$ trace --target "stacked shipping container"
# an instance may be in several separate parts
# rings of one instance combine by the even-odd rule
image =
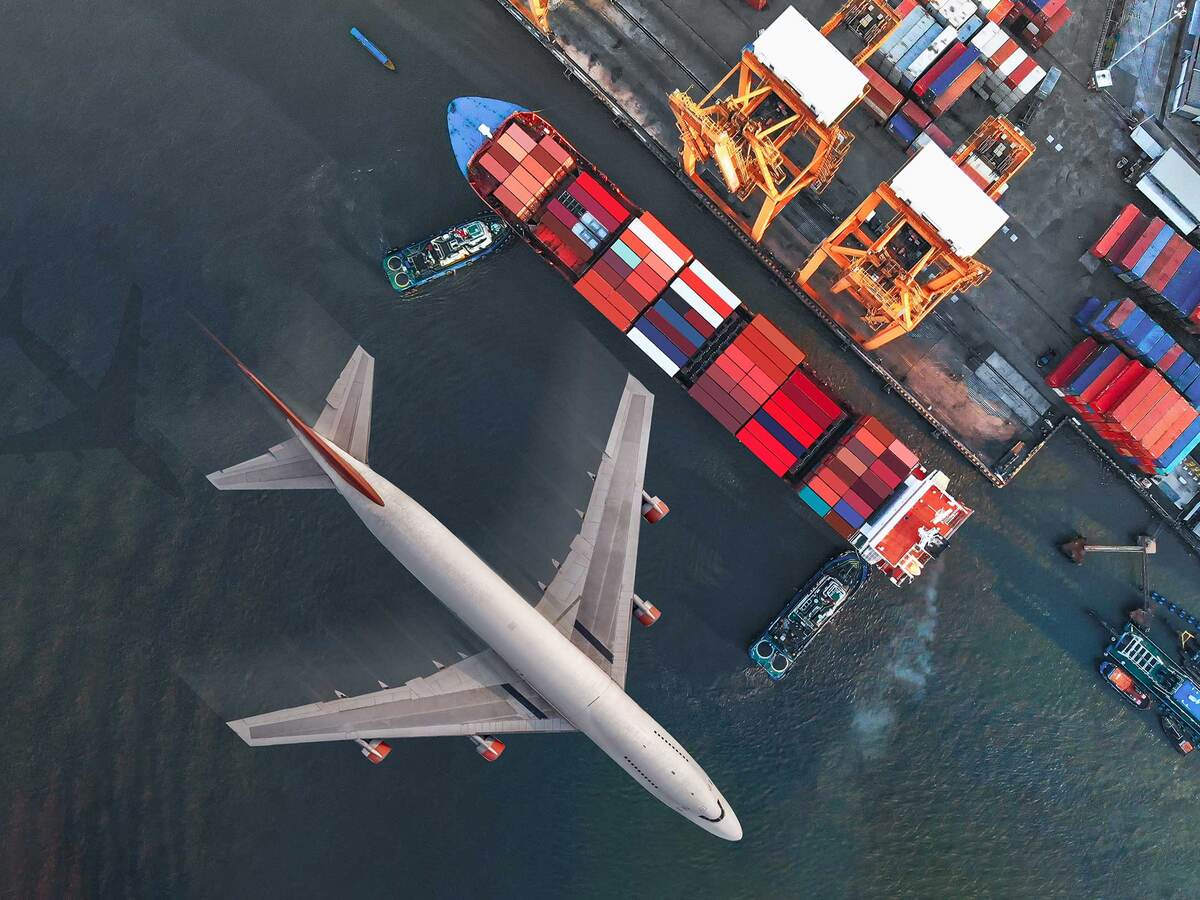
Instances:
[[[1113,342],[1127,354],[1160,371],[1172,385],[1193,403],[1200,403],[1200,364],[1159,325],[1130,298],[1105,303],[1097,298],[1089,298],[1073,319],[1084,331],[1101,340]]]
[[[994,104],[998,113],[1005,114],[1011,111],[1017,103],[1037,87],[1045,76],[1045,69],[1035,62],[1023,48],[994,22],[989,22],[972,38],[971,43],[979,52],[986,71],[983,77],[974,87],[977,93]]]
[[[1100,344],[1095,338],[1087,337],[1046,377],[1046,383],[1129,463],[1147,474],[1158,475],[1169,473],[1200,443],[1200,416],[1194,406],[1169,383],[1162,373],[1126,356],[1117,346]]]
[[[664,292],[669,282],[692,256],[691,251],[675,238],[651,214],[643,213],[641,217],[631,222],[618,238],[575,284],[577,290],[623,332],[628,331],[636,318]]]
[[[550,190],[575,164],[570,154],[548,135],[539,141],[514,121],[497,138],[495,142],[480,158],[479,163],[499,182],[493,194],[512,214],[522,221],[528,221]]]
[[[649,213],[643,213],[536,114],[523,111],[512,116],[467,164],[467,177],[476,191],[576,286],[577,290],[661,368],[681,383],[704,408],[777,475],[795,480],[815,451],[840,428],[847,414],[831,394],[801,367],[805,354],[764,317],[747,311],[737,296],[693,256],[688,248]],[[526,146],[538,135],[534,148],[555,147],[556,180],[543,181],[538,191],[544,198],[540,205],[513,190],[501,191],[514,171],[498,150],[514,141],[536,160],[542,156]],[[918,558],[926,549],[923,535],[906,536],[897,539],[906,557]],[[899,574],[889,571],[889,577],[909,579],[919,572],[919,563]],[[970,513],[967,509],[941,537],[946,539]],[[517,142],[514,126],[529,140]]]
[[[1113,272],[1137,291],[1140,297],[1157,311],[1176,320],[1190,333],[1200,334],[1200,252],[1161,219],[1148,217],[1130,203],[1120,213],[1091,248],[1092,255],[1108,263]]]
[[[918,464],[918,458],[876,418],[868,416],[861,418],[805,479],[799,493],[801,500],[826,521],[840,535],[848,540],[880,509]]]

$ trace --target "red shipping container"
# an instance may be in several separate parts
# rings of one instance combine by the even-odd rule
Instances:
[[[889,450],[899,459],[901,463],[907,466],[909,472],[920,463],[915,454],[904,444],[900,441],[896,440],[889,446]]]
[[[842,409],[831,399],[827,393],[801,370],[796,370],[788,377],[788,384],[798,389],[805,397],[819,408],[821,412],[825,414],[827,424],[840,417],[843,413]]]
[[[1075,372],[1092,356],[1099,352],[1099,345],[1095,338],[1089,336],[1074,347],[1063,359],[1045,378],[1045,383],[1062,396],[1061,388],[1070,381]]]
[[[1131,244],[1122,257],[1114,261],[1115,265],[1127,271],[1133,269],[1166,225],[1164,221],[1156,217],[1150,223],[1140,236]]]
[[[1136,361],[1123,356],[1114,360],[1088,385],[1076,396],[1076,401],[1081,404],[1089,404],[1097,396],[1125,370]]]
[[[1005,85],[1014,90],[1020,85],[1037,66],[1036,61],[1031,57],[1027,57],[1024,61],[1017,65],[1015,69],[1005,78]]]
[[[881,442],[865,427],[859,427],[852,432],[854,437],[858,440],[870,451],[877,457],[881,455],[887,447]]]
[[[848,541],[852,538],[856,531],[855,527],[850,525],[847,521],[835,512],[831,510],[823,519],[835,533],[843,539]]]
[[[1173,425],[1152,443],[1146,446],[1147,455],[1154,460],[1163,455],[1183,432],[1194,423],[1199,414],[1194,407],[1189,406],[1181,412],[1180,416]]]
[[[1129,393],[1127,397],[1112,410],[1109,419],[1127,433],[1171,388],[1159,373],[1150,369],[1148,377]]]
[[[869,471],[873,473],[889,490],[895,489],[900,483],[902,479],[887,465],[881,457],[869,467]]]
[[[538,146],[548,153],[562,166],[568,167],[574,164],[574,160],[567,150],[563,147],[550,135],[546,135],[539,141]]]
[[[900,112],[909,122],[915,126],[918,131],[923,130],[933,121],[929,115],[912,101],[908,101],[901,108]]]
[[[967,48],[966,44],[957,41],[944,52],[940,58],[919,77],[913,85],[912,92],[917,96],[924,96],[931,84],[938,78],[959,58],[965,53]]]
[[[840,497],[850,487],[827,465],[822,465],[815,474],[819,475],[822,481],[826,483],[830,489]]]
[[[748,447],[776,476],[783,476],[795,461],[794,457],[754,419],[750,419],[737,434],[738,440]]]
[[[1171,238],[1147,271],[1142,280],[1148,289],[1160,294],[1166,285],[1176,273],[1193,247],[1185,238],[1175,233]]]
[[[1176,343],[1159,359],[1155,366],[1159,370],[1165,372],[1181,357],[1184,351],[1182,346]]]
[[[864,473],[869,465],[878,459],[878,456],[872,453],[859,441],[854,437],[850,437],[844,443],[845,448],[860,460],[863,465]]]
[[[869,518],[875,511],[875,508],[860,497],[855,489],[851,488],[843,497],[844,501],[848,503],[855,511],[865,518]]]
[[[1100,415],[1106,415],[1129,395],[1131,391],[1144,381],[1149,378],[1150,370],[1135,360],[1133,365],[1128,367],[1102,391],[1091,403],[1091,407]]]
[[[1018,50],[1018,46],[1014,39],[1008,38],[988,59],[988,67],[995,72],[1014,52]]]
[[[687,247],[664,226],[658,219],[648,212],[644,212],[639,219],[647,227],[671,250],[682,259],[685,266],[694,258],[691,250]]]
[[[575,182],[590,195],[615,219],[617,224],[625,222],[631,215],[630,211],[613,196],[609,191],[586,172],[581,172]]]
[[[997,24],[1001,24],[1007,15],[1010,13],[1014,6],[1013,0],[1000,0],[985,16],[986,20],[993,22]]]
[[[762,334],[777,348],[781,351],[791,364],[792,368],[798,365],[805,359],[806,354],[798,347],[772,323],[765,316],[759,315],[752,320],[750,327]]]
[[[897,438],[880,420],[873,416],[865,416],[860,419],[859,424],[868,431],[879,441],[882,446],[887,447]]]
[[[527,150],[514,140],[512,135],[506,131],[500,134],[496,140],[496,144],[504,149],[515,161],[520,162],[527,154]]]
[[[714,311],[723,318],[728,317],[732,312],[732,308],[703,281],[698,275],[689,268],[685,268],[677,275],[683,282],[700,296]]]
[[[881,123],[890,118],[903,102],[903,95],[885,79],[868,63],[864,63],[858,67],[868,80],[868,91],[864,101]]]
[[[689,395],[698,403],[727,430],[734,434],[743,422],[724,409],[707,390],[702,379],[689,389]]]
[[[857,478],[865,472],[867,467],[858,457],[844,446],[838,448],[835,455]]]
[[[1158,444],[1165,435],[1169,434],[1177,438],[1184,429],[1180,423],[1186,418],[1190,421],[1194,416],[1195,411],[1184,397],[1176,395],[1175,401],[1153,426],[1148,429],[1141,438],[1141,443],[1150,457],[1156,455],[1149,452],[1150,448]]]
[[[1097,258],[1106,259],[1110,250],[1121,236],[1129,229],[1135,226],[1139,219],[1146,218],[1134,204],[1128,204],[1120,212],[1115,219],[1101,235],[1088,251]]]
[[[774,415],[786,416],[789,420],[811,437],[810,443],[814,443],[823,432],[822,428],[782,392],[777,392],[768,402],[767,408]]]
[[[841,499],[842,493],[831,488],[824,480],[824,475],[812,476],[807,482],[808,486],[824,501],[831,506],[835,506]]]
[[[520,124],[516,122],[512,122],[505,130],[503,134],[508,136],[518,144],[525,152],[529,152],[536,146],[536,142],[531,135],[522,128]]]
[[[1138,416],[1137,421],[1128,423],[1127,430],[1130,438],[1141,446],[1149,435],[1163,424],[1163,420],[1177,415],[1179,401],[1187,402],[1173,390],[1169,388]]]
[[[502,182],[507,178],[510,173],[496,158],[492,153],[485,153],[480,156],[479,161],[482,167],[498,182]]]

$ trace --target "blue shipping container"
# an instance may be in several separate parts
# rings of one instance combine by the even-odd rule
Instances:
[[[677,365],[681,367],[687,364],[689,357],[677,347],[651,323],[642,318],[633,327],[647,338],[663,353]]]

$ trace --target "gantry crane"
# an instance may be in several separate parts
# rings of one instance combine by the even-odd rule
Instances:
[[[864,46],[851,61],[856,68],[867,61],[893,33],[903,19],[886,0],[849,0],[830,18],[820,30],[822,35],[827,37],[841,24],[861,40]]]
[[[953,162],[965,171],[992,199],[996,199],[1003,193],[1012,177],[1031,159],[1035,148],[1032,142],[1007,118],[993,116],[984,121],[952,157]]]
[[[758,242],[772,221],[799,192],[807,187],[819,192],[829,185],[848,151],[854,136],[838,124],[865,94],[867,82],[861,72],[792,6],[745,48],[738,64],[698,102],[685,91],[674,91],[668,98],[682,137],[681,162],[685,173],[718,207]],[[731,194],[744,203],[760,193],[763,199],[753,219],[734,209],[728,199]],[[808,162],[799,162],[786,152],[788,143],[801,137],[813,150]],[[700,167],[713,162],[725,187],[725,194],[707,180]],[[732,94],[717,99],[731,81],[736,85]]]
[[[865,349],[876,349],[912,330],[946,297],[982,284],[992,269],[972,257],[1008,218],[993,202],[1005,191],[1008,181],[1031,157],[1034,146],[1006,118],[990,117],[951,159],[933,144],[925,147],[890,181],[882,184],[860,204],[814,252],[795,276],[809,294],[820,300],[823,286],[815,280],[826,261],[836,267],[828,291],[849,293],[865,311],[861,319],[869,334],[858,338]]]
[[[549,14],[550,0],[507,0],[510,4],[544,34],[550,34],[550,29],[548,16]]]

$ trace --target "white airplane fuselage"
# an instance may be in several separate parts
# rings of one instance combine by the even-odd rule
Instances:
[[[369,483],[383,501],[382,506],[364,494],[325,460],[311,438],[291,424],[292,429],[365,525],[391,554],[580,732],[586,735],[647,791],[701,828],[727,840],[739,840],[743,833],[736,815],[703,770],[656,721],[623,691],[612,679],[424,507],[377,473],[327,440],[324,445]]]

